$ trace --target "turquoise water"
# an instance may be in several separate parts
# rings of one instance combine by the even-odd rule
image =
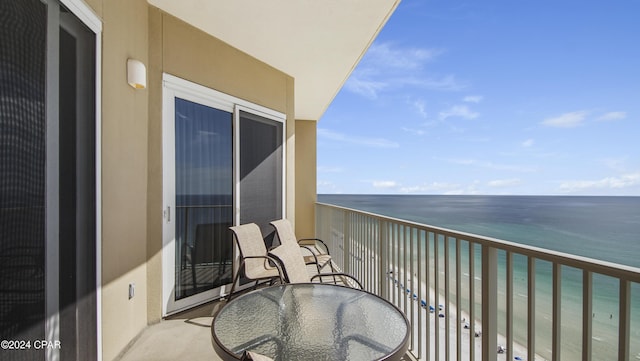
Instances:
[[[640,268],[640,197],[549,197],[527,196],[440,196],[370,195],[319,195],[319,201],[417,222],[496,238]],[[600,275],[593,275],[593,358],[599,360],[616,360],[618,320],[619,285],[617,281]],[[582,271],[564,266],[562,272],[562,342],[561,359],[566,360],[580,360],[582,319]],[[537,261],[536,266],[536,353],[550,360],[552,268],[549,262]],[[514,256],[514,300],[515,306],[514,321],[516,342],[526,345],[527,264],[525,258],[518,255]],[[632,284],[631,360],[640,359],[640,285]],[[501,333],[505,332],[504,300],[499,299]],[[504,254],[499,254],[499,278],[504,280]],[[476,276],[480,276],[479,247],[477,247]],[[469,253],[463,248],[463,266]],[[499,292],[504,293],[505,284],[499,282]],[[469,295],[465,293],[463,304],[468,304]],[[442,245],[439,257],[444,257]],[[480,314],[479,304],[475,314]]]

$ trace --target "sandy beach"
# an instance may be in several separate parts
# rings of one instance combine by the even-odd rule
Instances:
[[[411,307],[410,302],[414,303],[413,308],[414,312],[412,321],[410,313],[406,314],[414,328],[419,327],[418,315],[423,318],[421,324],[423,337],[421,341],[422,345],[418,345],[418,340],[414,341],[413,348],[416,355],[420,346],[424,360],[428,348],[431,360],[444,359],[446,347],[446,338],[447,328],[446,317],[449,316],[450,357],[455,360],[457,349],[457,328],[461,328],[461,352],[464,358],[470,356],[471,336],[471,322],[468,314],[465,310],[460,313],[461,324],[458,325],[456,304],[450,302],[448,306],[444,305],[444,295],[439,293],[439,306],[435,305],[435,292],[433,288],[428,288],[424,282],[420,283],[422,290],[418,292],[417,280],[407,277],[412,287],[406,287],[401,282],[397,282],[390,273],[389,280],[392,287],[389,292],[397,292],[397,299],[402,307],[405,301],[398,297],[406,297],[407,308]],[[498,333],[497,344],[503,347],[504,352],[500,353],[496,349],[497,359],[507,361],[507,348],[511,347],[515,360],[527,360],[527,347],[515,342],[511,345],[507,345],[505,336]],[[476,320],[474,324],[474,330],[477,335],[474,341],[474,350],[477,360],[482,357],[482,326],[480,321]],[[438,318],[439,330],[439,358],[435,354],[435,331],[436,318]],[[425,320],[429,320],[430,339],[429,348],[426,343],[427,325]],[[536,355],[535,361],[546,361],[543,357]],[[423,299],[427,303],[426,307],[420,306]],[[404,281],[404,276],[400,275],[399,279]],[[428,290],[429,298],[425,299]],[[410,294],[405,289],[411,289]],[[422,295],[422,300],[418,296],[418,294]],[[434,308],[430,313],[430,306]]]

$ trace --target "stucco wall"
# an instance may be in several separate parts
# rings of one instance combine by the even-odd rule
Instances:
[[[162,121],[162,73],[165,72],[251,102],[285,113],[287,117],[286,133],[287,159],[287,214],[290,219],[295,219],[296,189],[294,98],[294,81],[291,77],[160,10],[151,6],[144,0],[85,0],[103,22],[102,45],[102,148],[101,152],[102,192],[102,347],[104,360],[113,360],[148,324],[159,322],[162,316]],[[126,60],[132,57],[147,64],[147,89],[135,90],[126,83]],[[128,298],[129,283],[135,283],[136,293],[132,299]]]
[[[317,131],[317,121],[297,120],[296,123],[296,179],[296,233],[299,238],[311,238],[315,237],[315,203],[317,199],[316,149],[317,145],[316,137]]]
[[[126,80],[126,60],[131,57],[148,64],[148,6],[145,0],[110,0],[103,2],[101,9],[103,22],[102,71],[102,202],[102,318],[103,360],[112,360],[147,324],[146,266],[147,210],[148,91],[131,89]],[[129,282],[136,285],[136,295],[132,300],[128,298]]]

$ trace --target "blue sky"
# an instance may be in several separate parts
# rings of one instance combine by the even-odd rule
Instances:
[[[481,1],[403,0],[347,82],[318,123],[318,193],[391,194],[507,194],[530,195],[640,195],[640,0],[576,1],[485,0]]]

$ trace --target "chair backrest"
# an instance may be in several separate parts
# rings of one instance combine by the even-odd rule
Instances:
[[[291,243],[297,245],[297,239],[292,226],[289,220],[285,219],[275,220],[269,223],[276,229],[276,231],[281,244]]]
[[[233,232],[240,251],[241,258],[260,256],[267,256],[267,250],[259,227],[254,222],[242,225],[236,226],[228,228]],[[260,275],[259,271],[263,271],[266,268],[265,263],[265,259],[246,259],[244,266],[246,278],[257,279]]]
[[[284,272],[285,281],[288,283],[308,283],[312,281],[307,270],[300,248],[297,244],[284,243],[279,246],[271,250],[269,254],[278,260],[280,263]]]

